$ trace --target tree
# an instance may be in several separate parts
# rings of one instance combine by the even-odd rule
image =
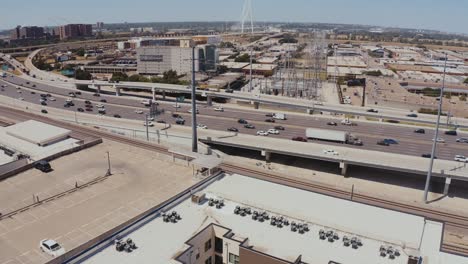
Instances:
[[[120,72],[116,72],[118,73],[113,73],[112,78],[111,76],[111,81],[127,81],[128,79],[128,78],[127,74]]]
[[[237,57],[234,61],[237,62],[242,62],[246,63],[245,62],[249,63],[250,61],[250,55],[246,53],[244,54],[243,54]],[[253,58],[252,63],[256,63],[256,59],[255,61]]]
[[[75,73],[76,79],[79,80],[91,80],[92,78],[92,77],[91,73],[88,72],[80,69],[77,69]]]
[[[79,56],[83,57],[85,54],[85,49],[84,48],[80,48],[76,51],[76,55]]]
[[[229,42],[222,42],[219,44],[219,48],[235,48],[235,45],[233,43]]]
[[[133,82],[150,82],[150,80],[146,77],[142,76],[138,74],[135,74],[128,77],[128,81]]]
[[[461,95],[459,98],[460,101],[467,101],[467,96],[465,95]]]
[[[468,79],[467,77],[464,81],[464,83],[468,84]]]

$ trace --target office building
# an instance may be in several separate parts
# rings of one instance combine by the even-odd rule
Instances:
[[[98,30],[102,30],[104,27],[104,22],[98,22],[96,23],[96,27]]]
[[[92,36],[92,25],[90,24],[70,24],[66,25],[63,25],[59,27],[59,35],[61,40],[79,38],[88,37]]]
[[[137,68],[139,74],[150,75],[155,75],[163,73],[170,70],[174,70],[181,74],[186,74],[191,72],[192,68],[192,48],[173,46],[151,46],[147,47],[141,47],[137,49]],[[195,71],[199,72],[199,64],[196,62]],[[195,59],[198,60],[198,51],[195,54]]]
[[[33,26],[29,26],[25,27],[18,26],[12,31],[11,38],[13,40],[18,40],[22,39],[27,40],[31,40],[40,39],[45,37],[44,28],[42,27]]]

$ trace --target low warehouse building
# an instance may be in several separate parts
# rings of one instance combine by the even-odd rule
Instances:
[[[72,131],[65,129],[32,120],[31,120],[11,126],[5,129],[7,135],[41,146],[49,145],[67,139],[70,135]]]

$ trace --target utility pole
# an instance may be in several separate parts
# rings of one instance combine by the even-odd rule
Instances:
[[[111,168],[110,158],[110,154],[108,150],[106,153],[107,153],[108,165],[108,169],[106,173],[106,176],[108,176],[112,175]]]
[[[146,135],[147,141],[149,141],[149,131],[148,118],[148,114],[145,115],[145,119]]]
[[[440,93],[440,98],[438,108],[437,122],[436,125],[435,135],[433,139],[433,142],[431,154],[429,167],[427,175],[424,193],[424,202],[428,204],[428,195],[430,184],[430,179],[431,181],[433,167],[437,145],[437,141],[439,133],[440,122],[443,103],[443,96],[445,88],[446,72],[447,63],[448,57],[446,53],[445,55],[444,73],[443,76],[443,84]]]
[[[198,153],[198,149],[197,127],[196,115],[197,113],[196,98],[196,88],[195,67],[195,53],[196,47],[197,46],[193,45],[192,50],[192,88],[191,93],[192,117],[192,152]]]

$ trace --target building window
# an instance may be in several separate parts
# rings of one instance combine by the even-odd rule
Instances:
[[[211,249],[211,239],[209,239],[209,240],[205,242],[205,252]]]
[[[205,264],[212,264],[212,257],[211,256],[209,257],[205,260]]]
[[[235,264],[239,264],[239,256],[235,255],[231,253],[229,253],[229,263]]]
[[[215,252],[221,254],[223,253],[223,240],[217,237],[215,237]]]

